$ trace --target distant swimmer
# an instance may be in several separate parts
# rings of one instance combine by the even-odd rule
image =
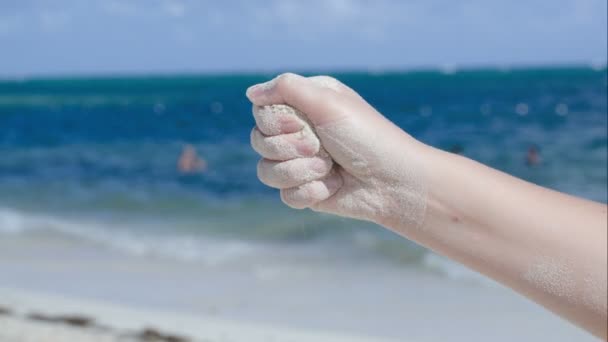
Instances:
[[[526,157],[526,165],[527,165],[531,167],[539,165],[541,162],[541,160],[539,152],[536,146],[530,146],[528,149]]]
[[[203,172],[207,170],[207,164],[205,160],[197,155],[195,148],[191,144],[186,144],[183,148],[177,164],[177,168],[180,173],[185,174],[189,174]]]

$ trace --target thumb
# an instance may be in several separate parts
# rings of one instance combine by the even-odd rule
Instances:
[[[311,122],[316,125],[336,119],[340,111],[335,108],[336,102],[334,97],[338,95],[337,92],[319,84],[318,80],[313,79],[290,73],[284,73],[267,82],[255,85],[247,89],[246,95],[255,106],[264,106],[278,104],[286,104],[304,113]]]

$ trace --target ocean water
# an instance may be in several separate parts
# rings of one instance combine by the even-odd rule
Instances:
[[[448,275],[460,275],[460,269],[442,263],[420,247],[374,225],[306,211],[295,211],[281,204],[277,191],[264,186],[256,179],[257,156],[249,145],[249,134],[254,123],[244,91],[251,84],[269,79],[272,75],[234,75],[14,80],[0,81],[0,236],[48,234],[91,242],[129,253],[217,265],[259,255],[290,253],[310,259],[339,258],[346,260],[372,259],[409,267],[437,270]],[[443,149],[461,149],[464,155],[537,184],[601,202],[607,202],[607,70],[580,67],[503,70],[427,71],[384,73],[346,73],[333,75],[354,88],[382,113],[418,139]],[[192,144],[209,165],[206,173],[181,175],[175,166],[184,144]],[[531,167],[525,164],[526,151],[533,145],[540,151],[541,164]]]

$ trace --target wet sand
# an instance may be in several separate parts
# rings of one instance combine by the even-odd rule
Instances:
[[[361,261],[320,260],[310,255],[290,255],[274,252],[263,258],[244,258],[211,266],[150,257],[136,257],[81,240],[52,236],[15,236],[0,238],[0,341],[141,341],[162,341],[163,336],[183,338],[194,341],[276,341],[511,341],[515,340],[596,341],[591,336],[523,298],[496,284],[456,278],[431,273],[409,266]]]
[[[8,289],[0,289],[0,302],[5,303],[1,307],[5,313],[0,314],[0,340],[4,342],[48,341],[58,342],[79,341],[83,342],[104,341],[140,341],[173,342],[204,341],[209,342],[248,341],[252,342],[279,341],[376,342],[388,342],[397,340],[358,337],[350,335],[274,327],[269,325],[236,322],[198,315],[150,310],[141,310],[95,301],[62,297],[60,296]]]

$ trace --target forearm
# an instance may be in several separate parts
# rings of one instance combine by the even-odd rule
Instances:
[[[572,197],[528,183],[487,167],[468,159],[421,145],[422,162],[427,184],[427,205],[425,221],[421,228],[412,229],[395,225],[392,228],[415,241],[464,264],[518,291],[551,310],[602,337],[606,337],[606,251],[607,237],[605,205]]]

